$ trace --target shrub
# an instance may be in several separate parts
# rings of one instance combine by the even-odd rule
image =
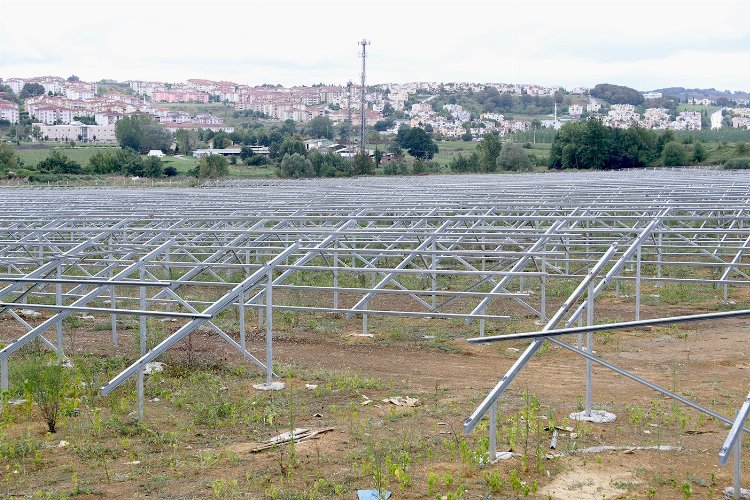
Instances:
[[[528,154],[524,148],[517,143],[508,143],[501,151],[498,157],[497,162],[498,167],[504,170],[521,171],[530,169],[532,164]]]
[[[723,169],[750,169],[750,157],[744,157],[740,158],[736,158],[730,159],[724,162]]]
[[[665,144],[662,154],[662,164],[667,167],[672,166],[682,166],[686,165],[688,161],[687,152],[684,145],[676,141],[672,141]]]
[[[47,425],[50,433],[55,433],[57,429],[57,421],[66,396],[67,383],[69,376],[68,371],[59,363],[49,364],[39,363],[30,363],[24,371],[24,384],[26,392],[36,402]]]
[[[224,156],[218,155],[212,155],[202,158],[198,166],[198,176],[202,178],[215,178],[229,175],[229,162]]]

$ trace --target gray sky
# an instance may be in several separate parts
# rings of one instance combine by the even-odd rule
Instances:
[[[224,79],[249,84],[274,83],[286,84],[341,83],[359,78],[358,39],[369,38],[368,82],[444,81],[509,82],[591,86],[604,82],[622,84],[645,90],[668,86],[703,87],[750,91],[750,5],[749,1],[601,0],[594,2],[487,1],[357,0],[334,2],[249,1],[119,0],[74,1],[0,0],[0,77],[74,74],[92,82],[103,78],[181,81],[190,78]]]

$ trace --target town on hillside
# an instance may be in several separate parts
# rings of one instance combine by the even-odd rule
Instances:
[[[318,117],[328,117],[333,124],[347,123],[359,127],[361,86],[355,84],[298,86],[265,85],[251,86],[233,82],[192,79],[179,83],[132,80],[125,82],[101,81],[97,83],[82,82],[76,77],[45,76],[29,78],[9,77],[0,79],[0,124],[13,125],[25,122],[31,141],[105,143],[115,142],[115,123],[123,117],[135,114],[147,114],[171,132],[186,129],[233,133],[235,119],[249,117],[306,123]],[[401,125],[426,127],[437,137],[480,140],[488,131],[503,136],[520,131],[558,129],[566,122],[598,117],[605,125],[621,128],[639,127],[661,130],[695,130],[726,127],[750,129],[750,110],[746,94],[715,99],[671,97],[658,91],[640,92],[634,101],[625,102],[599,97],[595,89],[580,87],[567,91],[561,87],[526,84],[413,82],[380,84],[365,87],[366,123],[382,133],[396,133]],[[225,105],[220,115],[202,111],[200,107],[212,103]],[[691,109],[678,109],[677,103],[687,105]],[[17,126],[15,134],[24,134],[23,128]]]

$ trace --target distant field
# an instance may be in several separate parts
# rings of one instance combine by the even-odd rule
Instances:
[[[34,166],[49,156],[53,150],[58,150],[72,160],[77,162],[83,166],[87,165],[90,159],[97,152],[110,150],[115,151],[120,149],[116,146],[88,146],[70,147],[54,146],[47,149],[20,149],[16,150],[17,154],[27,166]]]
[[[702,111],[706,110],[709,115],[722,108],[719,106],[706,106],[689,104],[685,103],[680,103],[682,104],[678,104],[677,109],[678,112],[687,111]]]
[[[438,162],[442,166],[447,165],[453,157],[459,154],[467,155],[472,153],[476,148],[478,142],[474,141],[469,142],[463,141],[438,141],[439,153],[434,156],[433,160]],[[551,144],[547,143],[537,143],[532,145],[532,149],[527,152],[535,154],[546,162],[549,156],[549,152],[551,148]]]
[[[464,155],[469,154],[474,151],[478,143],[474,141],[438,141],[439,152],[434,156],[433,160],[437,162],[441,165],[447,165],[453,156],[463,153]]]
[[[262,167],[249,167],[239,163],[238,164],[229,166],[230,176],[235,177],[254,178],[275,177],[275,168],[266,166]],[[198,165],[198,160],[192,157],[168,157],[162,159],[164,166],[174,166],[180,174],[186,174]]]

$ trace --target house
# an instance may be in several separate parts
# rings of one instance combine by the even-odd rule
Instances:
[[[580,105],[570,105],[568,109],[568,111],[569,115],[574,116],[581,116],[583,113],[583,107]]]
[[[587,103],[586,108],[586,112],[589,113],[596,113],[600,111],[602,106],[600,102],[594,99],[592,99]]]
[[[147,155],[147,156],[151,157],[155,157],[160,158],[165,156],[165,154],[160,150],[150,150]]]

